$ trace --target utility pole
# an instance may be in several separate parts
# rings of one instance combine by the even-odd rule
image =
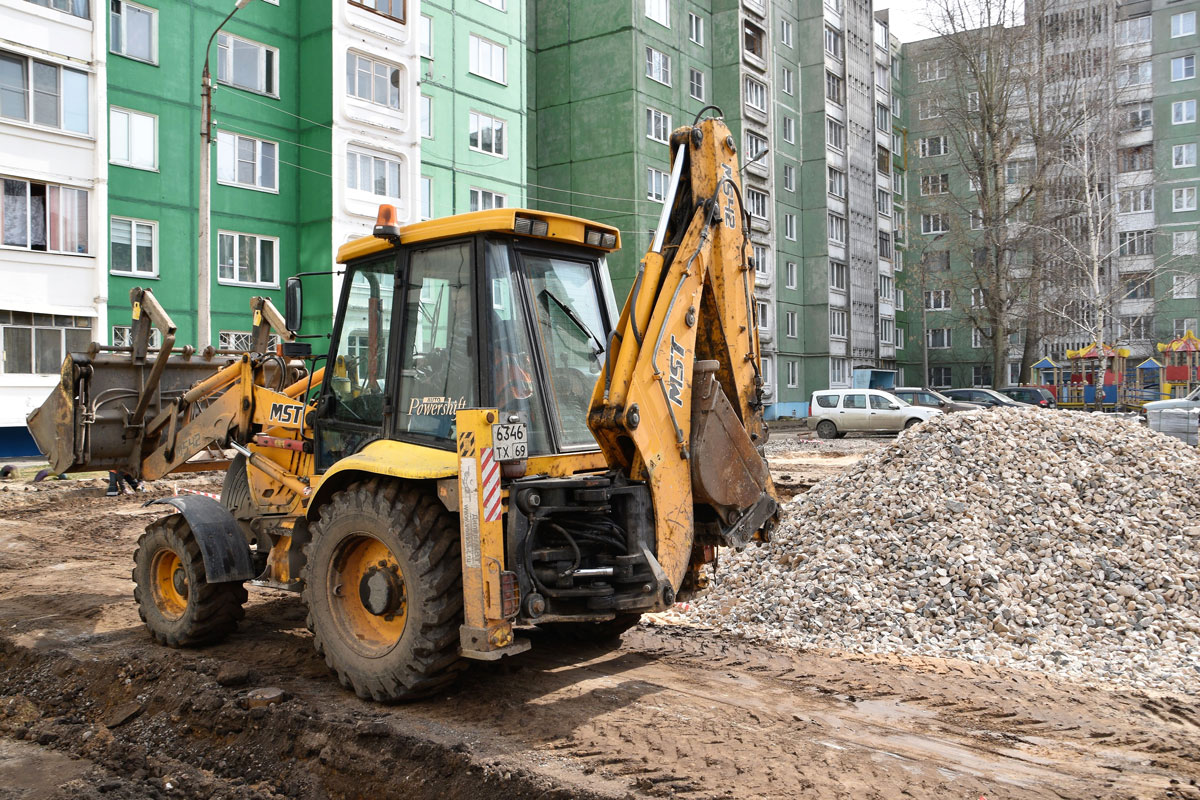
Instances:
[[[253,0],[236,0],[234,7],[212,33],[206,46],[204,63],[202,72],[199,180],[198,225],[199,231],[198,244],[197,347],[199,351],[212,344],[211,317],[211,167],[210,163],[212,138],[211,131],[213,104],[212,99],[213,89],[209,65],[209,55],[213,41],[237,11],[247,6]]]

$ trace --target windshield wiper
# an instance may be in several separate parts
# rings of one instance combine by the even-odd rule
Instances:
[[[574,310],[569,307],[547,288],[541,291],[539,296],[544,295],[554,301],[575,325],[578,329],[586,334],[596,346],[596,355],[604,353],[604,344],[577,315]]]

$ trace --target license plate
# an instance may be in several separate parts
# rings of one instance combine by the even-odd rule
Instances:
[[[528,455],[528,441],[527,428],[524,423],[499,423],[492,426],[494,457],[496,461],[508,461],[525,459]]]

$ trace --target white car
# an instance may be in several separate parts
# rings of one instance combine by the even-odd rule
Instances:
[[[911,427],[943,413],[936,409],[911,405],[887,392],[870,389],[836,389],[813,392],[805,425],[811,430],[815,430],[820,437],[827,439],[840,438],[850,432],[882,433],[895,432]]]
[[[1197,388],[1185,397],[1153,401],[1145,403],[1142,407],[1148,412],[1174,409],[1193,410],[1200,410],[1200,388]]]

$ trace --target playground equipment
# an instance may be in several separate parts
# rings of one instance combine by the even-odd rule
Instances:
[[[1160,384],[1161,399],[1185,397],[1200,384],[1200,341],[1192,331],[1188,330],[1184,335],[1166,343],[1157,343],[1157,350],[1162,354],[1163,362]]]

